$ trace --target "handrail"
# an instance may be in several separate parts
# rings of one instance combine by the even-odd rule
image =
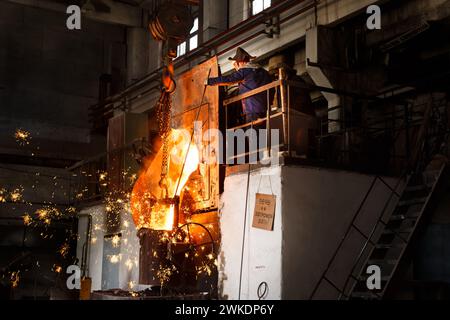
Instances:
[[[354,273],[368,245],[371,241],[371,239],[380,223],[384,224],[385,228],[387,227],[386,223],[382,221],[383,216],[391,199],[401,180],[405,178],[409,179],[411,178],[410,174],[414,175],[419,173],[425,157],[424,150],[424,144],[426,141],[426,134],[431,121],[430,115],[432,107],[432,102],[427,106],[419,134],[417,138],[416,145],[413,155],[408,164],[404,172],[394,188],[391,190],[391,194],[380,215],[377,221],[374,225],[370,234],[367,238],[352,268],[350,273],[345,282],[342,290],[337,289],[340,293],[339,300],[343,297],[348,298],[350,297],[345,292],[351,277],[354,278]],[[393,232],[404,241],[407,241],[395,231]],[[351,287],[350,294],[351,294],[356,283]],[[373,252],[375,247],[371,248]],[[369,254],[370,257],[371,252]]]
[[[313,290],[310,296],[310,300],[312,300],[318,289],[323,279],[326,278],[326,274],[329,270],[344,242],[348,235],[349,234],[354,222],[358,216],[361,210],[362,209],[375,185],[376,181],[378,180],[378,176],[375,176],[372,181],[359,206],[353,217],[349,226],[340,241],[338,246],[334,252],[333,255],[329,261],[319,280]]]
[[[282,117],[282,134],[284,143],[281,144],[289,156],[292,149],[290,143],[290,117],[295,114],[291,112],[291,98],[290,100],[291,87],[310,90],[319,90],[333,92],[345,95],[355,95],[354,93],[316,86],[297,81],[287,80],[283,68],[280,68],[278,74],[279,76],[277,80],[239,95],[225,99],[224,99],[222,103],[225,108],[225,116],[226,130],[234,130],[249,127],[250,123],[243,124],[228,128],[228,107],[232,104],[255,95],[266,92],[267,96],[267,109],[266,116],[252,122],[251,125],[266,123],[266,128],[269,129],[271,119],[278,117]],[[277,89],[279,96],[280,103],[278,110],[271,110],[270,90]],[[270,153],[269,141],[271,141],[271,130],[268,130],[266,149]]]
[[[406,175],[402,175],[397,181],[395,187],[388,187],[391,191],[390,195],[385,203],[381,212],[378,218],[371,231],[369,236],[364,235],[355,224],[355,222],[360,213],[362,208],[366,202],[377,180],[382,181],[382,178],[378,175],[373,179],[371,184],[355,214],[346,231],[328,264],[321,277],[310,296],[310,300],[313,298],[323,280],[324,279],[330,282],[331,281],[327,279],[326,275],[348,236],[352,228],[355,228],[366,240],[352,268],[350,273],[345,282],[341,291],[335,284],[334,286],[339,292],[340,294],[338,299],[341,299],[344,294],[350,278],[354,277],[353,274],[363,255],[367,246],[370,242],[378,227],[394,195],[400,198],[400,197],[396,190],[400,184],[400,182],[404,180],[405,176]],[[396,231],[392,230],[395,234],[399,234]],[[386,185],[385,181],[382,183]]]
[[[223,105],[226,106],[232,103],[237,102],[244,99],[249,97],[282,85],[286,83],[285,81],[281,80],[275,80],[275,81],[252,90],[234,97],[230,98],[227,99],[223,101]]]
[[[272,154],[270,148],[272,138],[270,129],[271,127],[270,123],[271,119],[276,117],[271,112],[270,90],[280,87],[281,112],[277,112],[276,116],[282,116],[283,146],[287,146],[286,150],[290,150],[289,145],[289,135],[288,126],[290,114],[290,100],[283,98],[283,92],[286,92],[285,88],[287,85],[284,72],[281,67],[279,70],[279,78],[272,82],[237,96],[226,99],[222,102],[225,108],[225,124],[226,130],[234,130],[247,127],[247,125],[240,125],[233,128],[228,128],[228,106],[231,104],[263,92],[266,92],[266,98],[267,108],[265,117],[251,122],[252,127],[254,123],[262,123],[265,121],[267,130],[266,141],[266,146],[257,150],[259,151],[266,149],[268,155]],[[287,92],[289,92],[288,88]]]
[[[420,162],[419,155],[423,156],[420,152],[423,148],[423,144],[425,140],[426,133],[430,121],[430,117],[431,103],[426,109],[420,132],[416,142],[415,154],[408,164],[406,168],[398,180],[394,188],[389,187],[388,185],[379,175],[375,176],[363,200],[355,214],[339,244],[323,273],[316,285],[310,297],[312,300],[323,280],[326,280],[331,283],[331,282],[326,275],[330,268],[348,235],[353,227],[366,239],[354,263],[342,289],[333,284],[333,286],[339,291],[339,300],[343,297],[347,298],[346,289],[351,278],[355,278],[354,273],[368,247],[369,243],[372,243],[372,238],[381,222],[385,227],[390,229],[383,220],[383,217],[394,195],[400,199],[401,195],[396,191],[401,182],[406,178],[409,179],[409,173],[418,173]],[[373,226],[369,235],[368,236],[361,232],[354,223],[361,212],[362,205],[366,202],[369,194],[372,190],[374,185],[377,180],[379,180],[390,189],[391,192],[376,222]],[[404,241],[406,241],[395,230],[391,230]],[[415,167],[414,171],[410,170]]]
[[[391,191],[391,193],[382,210],[379,216],[370,233],[370,235],[365,237],[366,241],[363,246],[352,268],[350,273],[345,282],[339,297],[338,300],[340,300],[344,294],[346,298],[345,291],[347,286],[350,278],[354,277],[354,272],[359,263],[361,258],[362,258],[365,251],[372,238],[375,233],[380,222],[382,222],[382,219],[391,201],[394,194],[401,198],[397,195],[396,190],[402,180],[404,180],[405,176],[401,176],[398,180],[395,186]],[[397,231],[392,230],[396,235]],[[404,239],[401,237],[402,241]]]

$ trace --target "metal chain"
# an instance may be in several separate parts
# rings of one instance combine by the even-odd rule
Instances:
[[[159,127],[159,134],[163,142],[162,149],[161,177],[160,180],[159,185],[162,190],[161,195],[162,199],[168,197],[167,180],[166,180],[168,171],[169,145],[169,138],[171,127],[171,94],[164,90],[163,90],[160,97],[158,101],[157,112],[157,119]]]
[[[167,182],[167,176],[169,169],[169,142],[171,127],[171,110],[172,106],[171,99],[171,94],[175,91],[176,85],[173,76],[173,66],[171,58],[167,58],[165,62],[166,64],[163,69],[161,81],[161,95],[157,103],[157,119],[159,127],[159,134],[163,143],[162,150],[161,177],[160,178],[159,185],[161,189],[161,199],[169,198]]]

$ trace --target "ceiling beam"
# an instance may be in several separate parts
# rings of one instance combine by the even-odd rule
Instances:
[[[110,12],[107,13],[103,12],[91,12],[82,13],[82,17],[84,17],[96,21],[104,23],[122,25],[132,27],[142,27],[142,8],[128,5],[110,0],[102,0],[102,2],[110,8]],[[49,0],[6,0],[12,3],[58,12],[66,13],[67,5]]]
[[[175,1],[181,4],[196,6],[199,6],[200,2],[200,0],[177,0]]]

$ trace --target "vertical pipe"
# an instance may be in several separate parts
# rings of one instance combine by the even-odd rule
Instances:
[[[224,143],[224,148],[222,148],[222,153],[223,151],[225,155],[224,159],[225,163],[223,164],[228,164],[228,154],[227,150],[228,146],[227,139],[228,121],[228,106],[230,105],[226,105],[225,108],[225,131],[224,138],[225,136]]]
[[[269,89],[265,92],[267,92],[267,103],[266,122],[266,153],[269,158],[271,156],[270,147],[271,140],[270,121],[270,95],[269,93],[270,89]]]
[[[286,98],[285,77],[285,72],[284,68],[279,68],[280,91],[281,98],[282,112],[283,132],[283,142],[284,148],[286,145],[288,140],[287,133],[287,127],[286,106]]]
[[[82,247],[81,268],[82,273],[82,277],[87,277],[89,274],[89,265],[90,249],[90,245],[92,230],[92,216],[89,214],[78,214],[78,218],[86,217],[88,220],[85,242]]]
[[[290,115],[291,111],[290,100],[290,87],[291,86],[287,85],[287,138],[288,152],[288,156],[291,156],[291,151],[290,134],[291,134],[290,127]]]

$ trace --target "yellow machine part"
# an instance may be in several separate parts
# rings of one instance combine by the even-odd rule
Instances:
[[[92,279],[88,277],[83,277],[80,282],[80,292],[79,299],[82,300],[90,300],[91,292]]]

